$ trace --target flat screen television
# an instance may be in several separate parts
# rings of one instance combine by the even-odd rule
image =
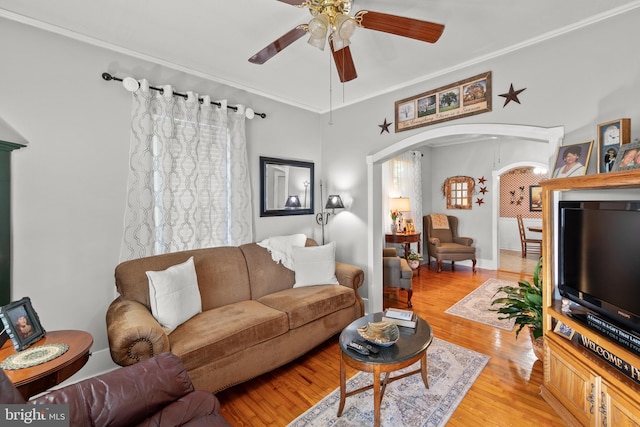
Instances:
[[[640,201],[559,201],[558,254],[558,288],[561,295],[607,318],[636,333],[640,332]]]

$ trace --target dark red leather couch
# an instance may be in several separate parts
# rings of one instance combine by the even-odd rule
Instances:
[[[148,360],[73,384],[38,396],[26,402],[1,369],[0,372],[0,402],[10,404],[69,404],[70,426],[172,426],[186,426],[231,427],[220,414],[220,403],[213,393],[202,391],[195,391],[184,366],[178,357],[170,353],[163,353]]]

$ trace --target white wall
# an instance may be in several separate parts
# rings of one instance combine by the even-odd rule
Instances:
[[[254,201],[259,197],[259,155],[309,161],[320,164],[321,144],[318,115],[156,65],[68,39],[0,18],[0,116],[28,140],[29,146],[12,153],[12,240],[12,301],[29,295],[45,330],[80,329],[90,332],[94,339],[92,359],[78,376],[83,376],[112,367],[106,334],[105,313],[115,295],[114,270],[118,260],[124,213],[129,145],[130,94],[118,83],[104,81],[100,76],[105,70],[119,76],[145,77],[153,84],[172,84],[179,91],[193,90],[216,99],[228,98],[230,103],[243,103],[269,116],[246,122]],[[270,235],[297,232],[314,233],[313,216],[260,218],[258,201],[254,205],[254,238],[260,240]]]

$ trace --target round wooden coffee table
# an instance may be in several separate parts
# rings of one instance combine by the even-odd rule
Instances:
[[[32,367],[13,370],[5,370],[7,376],[27,401],[31,397],[59,384],[70,377],[82,368],[88,360],[93,339],[89,333],[77,330],[63,330],[59,331],[50,331],[40,340],[32,344],[30,348],[47,344],[61,343],[69,346],[68,350],[60,356],[50,361]],[[7,340],[0,350],[0,361],[4,361],[8,357],[16,353],[11,340]]]
[[[400,327],[400,338],[395,344],[389,347],[378,347],[380,351],[377,355],[364,356],[348,348],[347,344],[354,340],[362,340],[356,329],[369,323],[382,321],[382,313],[373,313],[355,320],[342,331],[339,341],[341,350],[340,369],[340,404],[337,416],[341,417],[344,407],[346,398],[373,388],[374,394],[374,423],[375,427],[380,427],[380,408],[386,385],[396,380],[415,374],[421,374],[425,387],[428,388],[426,351],[433,339],[433,333],[428,323],[418,316],[416,329]],[[346,364],[361,371],[373,373],[373,385],[346,392]],[[409,366],[417,362],[420,361],[420,368],[391,378],[391,373]],[[385,373],[385,377],[381,381],[381,374]]]

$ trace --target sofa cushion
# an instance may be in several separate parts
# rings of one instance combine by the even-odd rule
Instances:
[[[153,315],[160,324],[170,332],[185,321],[202,311],[201,300],[193,257],[190,257],[186,262],[169,267],[162,271],[146,271],[149,282],[150,302]]]
[[[174,330],[169,336],[171,351],[180,357],[187,369],[191,369],[208,364],[212,360],[227,356],[287,332],[289,328],[287,314],[252,300],[248,300],[205,311],[193,317]]]
[[[344,286],[337,285],[320,285],[314,286],[288,289],[262,297],[258,301],[267,306],[286,313],[288,317],[289,328],[293,329],[301,326],[323,317],[329,314],[354,305],[355,301],[355,294],[353,290]]]
[[[334,241],[326,245],[313,247],[293,247],[293,255],[295,278],[294,288],[297,287],[318,285],[331,284],[337,285],[339,284],[335,274],[335,251],[336,245]]]

